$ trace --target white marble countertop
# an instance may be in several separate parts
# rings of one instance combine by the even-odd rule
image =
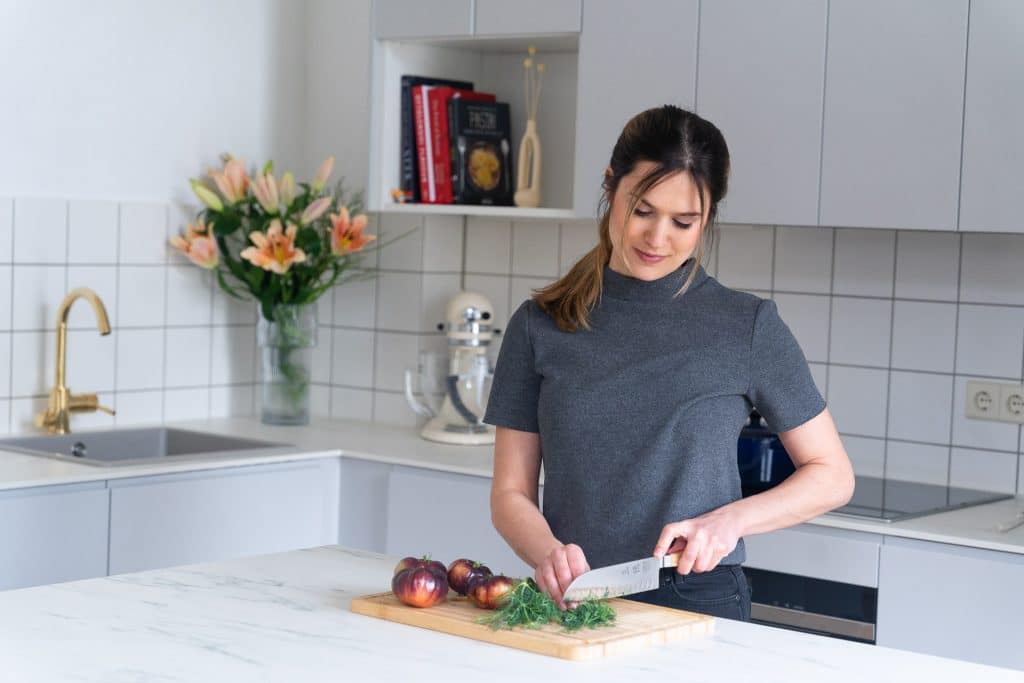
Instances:
[[[174,422],[171,426],[292,444],[294,448],[279,449],[268,453],[248,452],[219,456],[186,457],[174,456],[164,461],[123,466],[99,467],[0,450],[0,490],[104,480],[178,472],[290,461],[322,457],[348,457],[490,478],[493,467],[492,446],[471,447],[440,444],[422,440],[415,429],[348,420],[316,420],[304,427],[276,427],[263,424],[255,417]],[[1023,497],[890,523],[825,514],[808,523],[820,526],[1024,554],[1024,525],[1005,533],[997,530],[998,525],[1011,519],[1024,507]]]
[[[353,597],[388,589],[395,559],[331,546],[204,565],[195,565],[3,592],[0,599],[0,679],[25,683],[39,681],[203,681],[279,681],[310,683],[321,681],[500,681],[549,680],[630,681],[659,674],[665,680],[768,683],[806,681],[1021,681],[1020,672],[721,619],[716,621],[714,634],[650,648],[637,653],[590,662],[570,662],[353,614],[347,609]]]

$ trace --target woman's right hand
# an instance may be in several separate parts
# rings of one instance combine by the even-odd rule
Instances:
[[[562,610],[568,609],[562,598],[569,586],[576,577],[590,570],[583,551],[578,545],[572,544],[559,545],[552,549],[536,567],[535,578],[539,588],[549,594]]]

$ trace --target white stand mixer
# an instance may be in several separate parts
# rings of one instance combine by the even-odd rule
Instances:
[[[405,370],[405,393],[407,401],[416,414],[429,418],[420,435],[425,439],[438,442],[463,445],[485,445],[494,443],[494,428],[482,422],[493,375],[487,355],[492,336],[493,307],[483,295],[462,291],[448,303],[445,322],[438,325],[447,332],[449,356],[448,370],[444,382],[443,400],[439,408],[433,407],[430,392],[421,391],[422,402],[413,392],[413,371]],[[418,371],[422,380],[425,369],[422,362]]]

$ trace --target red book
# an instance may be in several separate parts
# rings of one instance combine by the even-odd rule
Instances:
[[[455,98],[492,102],[496,101],[496,96],[492,94],[444,86],[432,86],[426,94],[429,116],[426,125],[429,129],[430,139],[428,161],[431,165],[430,175],[432,175],[435,190],[432,201],[443,204],[453,204],[453,196],[451,180],[451,165],[450,140],[448,126],[448,102]]]
[[[415,135],[415,143],[419,172],[420,199],[422,203],[437,203],[436,184],[433,164],[429,162],[432,155],[432,138],[429,125],[429,108],[427,98],[431,85],[419,85],[412,88],[413,111]]]

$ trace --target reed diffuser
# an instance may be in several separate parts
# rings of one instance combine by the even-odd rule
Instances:
[[[525,110],[527,118],[526,127],[519,149],[516,192],[513,199],[516,206],[534,208],[540,205],[541,162],[542,158],[540,140],[537,130],[536,119],[539,104],[545,65],[535,61],[536,49],[532,44],[528,49],[528,57],[523,61],[524,73]]]

